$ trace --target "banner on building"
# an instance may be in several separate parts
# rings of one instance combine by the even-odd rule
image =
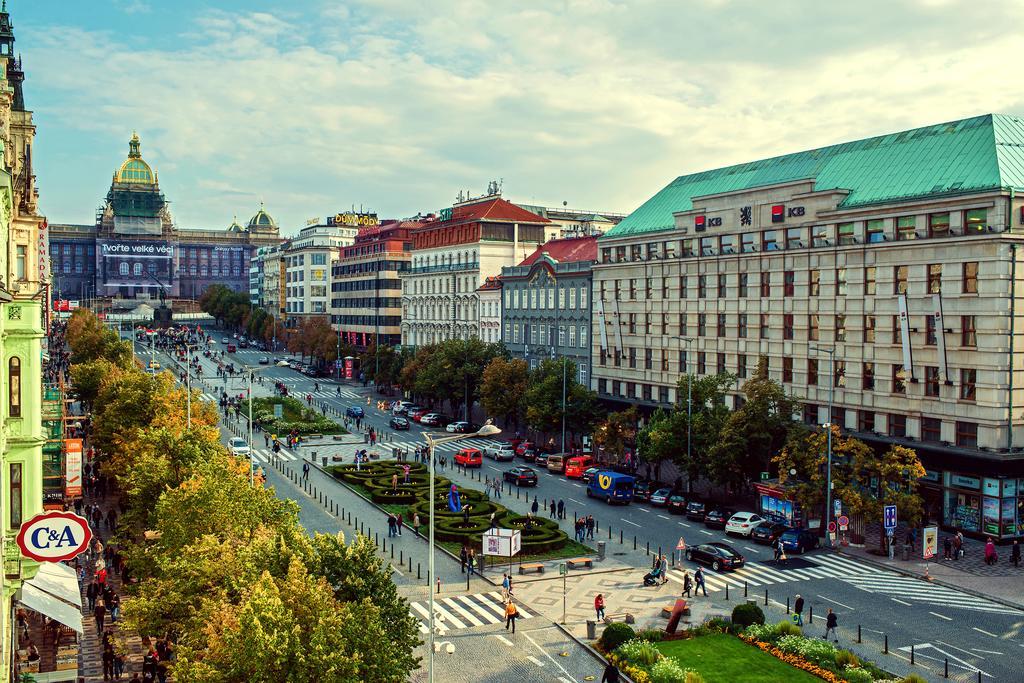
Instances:
[[[939,369],[942,380],[947,382],[951,380],[948,373],[943,314],[942,309],[941,295],[937,293],[932,296],[933,306],[933,313],[934,327],[937,343]]]
[[[82,439],[64,439],[65,463],[65,496],[70,497],[77,497],[82,495],[83,447],[83,443]]]
[[[907,299],[906,294],[899,294],[898,299],[899,320],[901,335],[903,363],[905,375],[909,380],[913,380],[914,378],[908,309]]]
[[[595,302],[600,338],[600,349],[607,351],[608,347],[608,343],[603,299],[599,299]]]

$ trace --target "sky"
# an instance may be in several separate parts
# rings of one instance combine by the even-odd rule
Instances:
[[[34,159],[43,210],[52,223],[92,223],[135,130],[141,138],[143,157],[154,166],[179,227],[217,228],[250,218],[262,202],[288,235],[312,219],[359,207],[393,219],[449,207],[460,189],[482,195],[490,180],[501,180],[506,199],[526,203],[627,214],[680,174],[991,112],[1024,115],[1024,90],[1015,85],[1013,65],[1024,60],[1024,1],[862,0],[855,2],[800,2],[793,0],[527,0],[504,2],[465,0],[277,0],[7,0],[26,74],[25,97],[38,125]]]

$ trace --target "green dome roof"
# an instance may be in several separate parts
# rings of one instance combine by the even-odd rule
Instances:
[[[134,132],[129,144],[130,149],[128,157],[123,163],[114,178],[115,182],[120,183],[153,185],[157,183],[157,175],[148,164],[141,157],[139,136]]]
[[[277,227],[276,221],[265,211],[262,202],[261,204],[260,210],[249,220],[248,225],[249,228],[273,228]]]
[[[232,224],[227,228],[227,232],[234,233],[240,233],[246,231],[237,221],[237,215],[233,220]]]

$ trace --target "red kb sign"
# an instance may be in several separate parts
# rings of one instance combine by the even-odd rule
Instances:
[[[70,512],[54,511],[38,515],[22,524],[17,539],[17,544],[25,556],[40,562],[58,562],[71,559],[88,549],[92,536],[88,522],[85,518]]]

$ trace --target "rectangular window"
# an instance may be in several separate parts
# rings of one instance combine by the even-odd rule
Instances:
[[[916,239],[916,216],[904,216],[897,218],[897,240],[911,240]]]
[[[929,264],[927,268],[927,289],[928,293],[933,294],[941,293],[942,265],[940,264]]]
[[[579,331],[579,348],[587,348],[587,336],[588,326],[580,326]]]
[[[757,234],[752,232],[742,234],[741,239],[741,247],[742,253],[751,253],[757,250],[756,242]]]
[[[900,319],[899,315],[892,315],[892,344],[901,344],[901,332]]]
[[[698,336],[704,337],[706,333],[706,314],[702,313],[698,313]]]
[[[873,432],[875,429],[875,413],[872,411],[859,410],[858,413],[858,431],[863,432]]]
[[[717,280],[717,296],[720,298],[725,298],[727,295],[727,277],[724,273],[718,275]]]
[[[637,299],[636,298],[637,279],[633,278],[629,280],[629,299],[633,300]]]
[[[762,313],[759,317],[759,338],[764,339],[768,338],[769,324],[769,314]]]
[[[738,317],[738,338],[746,338],[748,333],[748,329],[747,314],[741,313]]]
[[[589,388],[588,368],[587,364],[580,364],[578,370],[579,379],[579,383],[583,386]]]
[[[976,391],[977,369],[960,369],[960,400],[972,402],[976,400]]]
[[[864,273],[864,285],[865,295],[872,295],[876,294],[876,266],[870,266],[865,268]]]
[[[801,228],[790,228],[786,230],[786,249],[793,249],[800,248],[803,246],[801,240]]]
[[[962,266],[962,293],[978,294],[978,278],[979,262],[964,262]]]
[[[892,364],[892,393],[897,394],[906,394],[906,374],[902,364]]]
[[[645,353],[644,367],[647,371],[653,369],[653,350],[650,348],[646,348]]]
[[[987,226],[987,209],[970,209],[965,212],[964,217],[964,234],[976,234],[983,233]]]
[[[845,267],[843,268],[837,268],[836,273],[836,295],[841,296],[845,296],[847,293],[847,271]]]
[[[670,295],[669,292],[669,277],[661,278],[661,299],[668,299]]]
[[[637,313],[628,313],[628,329],[630,334],[636,334],[637,320]]]
[[[679,365],[679,374],[689,374],[690,370],[688,365],[688,361],[687,354],[686,350],[680,350],[678,359]]]
[[[897,414],[889,414],[888,420],[889,436],[901,438],[906,436],[906,416]]]
[[[603,248],[601,251],[601,263],[612,263],[611,252],[611,248]]]
[[[16,272],[15,277],[19,280],[25,280],[27,271],[27,247],[23,245],[17,245],[16,250]]]
[[[10,463],[9,468],[9,516],[11,529],[19,529],[23,522],[23,465],[20,463]]]
[[[720,253],[725,254],[735,254],[736,236],[734,235],[724,235],[720,237]]]
[[[717,241],[715,237],[702,237],[700,240],[700,248],[702,256],[710,256],[715,255],[715,249]]]
[[[698,298],[706,298],[707,294],[707,276],[702,274],[698,276]]]
[[[866,222],[865,231],[866,229],[866,243],[876,243],[884,241],[884,220],[880,219],[873,219]]]
[[[762,232],[762,250],[763,252],[779,250],[779,245],[777,241],[777,232],[774,230],[767,230]]]
[[[828,235],[828,230],[826,226],[814,226],[811,228],[812,244],[815,247],[829,246],[827,237]]]
[[[651,313],[644,313],[644,334],[648,336],[651,332]]]
[[[930,366],[926,366],[924,381],[925,396],[930,397],[939,397],[939,371],[938,367]]]
[[[716,362],[716,372],[720,375],[726,372],[726,353],[717,353]]]
[[[565,289],[559,286],[558,291],[558,310],[564,310],[566,305],[565,298]]]
[[[977,448],[978,444],[978,439],[977,435],[978,427],[977,423],[956,421],[956,445],[960,447],[973,448]]]
[[[875,367],[873,362],[864,362],[862,365],[862,389],[869,391],[873,391],[875,387]]]
[[[580,308],[585,310],[588,306],[588,289],[585,285],[580,287]]]
[[[679,295],[681,299],[687,298],[688,294],[688,277],[684,275],[679,277],[679,289],[680,293]]]
[[[907,293],[908,287],[908,266],[904,265],[894,266],[894,294],[903,294]]]
[[[945,237],[949,235],[950,223],[950,213],[945,213],[929,214],[929,237]]]
[[[835,316],[835,342],[846,342],[846,316],[840,314]]]
[[[974,315],[970,316],[961,316],[961,346],[967,348],[973,348],[977,346],[976,320]]]
[[[838,234],[838,242],[840,246],[854,244],[855,242],[854,223],[850,222],[838,224],[837,228]]]
[[[816,386],[818,383],[818,360],[813,358],[807,360],[807,384],[810,386]]]
[[[784,271],[784,297],[793,297],[795,293],[795,275],[794,271]]]
[[[923,417],[921,420],[921,441],[926,442],[937,443],[941,441],[941,420],[937,418]]]
[[[926,330],[925,345],[934,346],[937,344],[936,318],[932,315],[925,316]]]
[[[669,365],[669,355],[667,350],[662,350],[660,358],[660,368],[662,372],[667,372],[670,370]]]
[[[820,318],[818,314],[810,314],[808,317],[808,341],[819,341],[820,322]]]
[[[575,325],[570,325],[567,330],[568,334],[568,346],[575,348],[576,344],[576,329],[577,329]]]
[[[513,324],[513,343],[519,343],[520,339],[520,327],[518,323]]]
[[[739,295],[741,298],[745,298],[749,296],[749,278],[747,273],[741,273],[739,276]]]
[[[792,340],[794,337],[794,314],[788,313],[783,315],[783,338],[787,340]]]
[[[718,337],[726,337],[726,313],[720,313],[717,315],[717,319],[716,332]]]
[[[809,296],[818,296],[820,292],[820,270],[816,269],[811,269],[809,272]]]
[[[747,378],[747,356],[744,354],[739,354],[738,358],[737,375],[740,378]]]
[[[834,376],[833,378],[834,386],[838,388],[842,388],[846,386],[845,375],[845,368],[846,362],[843,360],[834,360]]]
[[[818,406],[811,404],[804,404],[803,409],[803,422],[805,425],[812,426],[817,425],[818,417]]]
[[[792,383],[793,379],[793,360],[792,356],[784,356],[782,359],[782,381],[785,383]]]
[[[679,332],[680,336],[686,336],[688,333],[688,317],[686,313],[681,313],[679,320]]]
[[[706,375],[706,352],[698,352],[697,361],[697,374],[701,376]]]
[[[771,281],[770,277],[771,273],[767,271],[760,273],[760,293],[761,297],[771,297]]]
[[[636,352],[636,348],[628,348],[628,367],[632,369],[636,369],[637,365]]]

